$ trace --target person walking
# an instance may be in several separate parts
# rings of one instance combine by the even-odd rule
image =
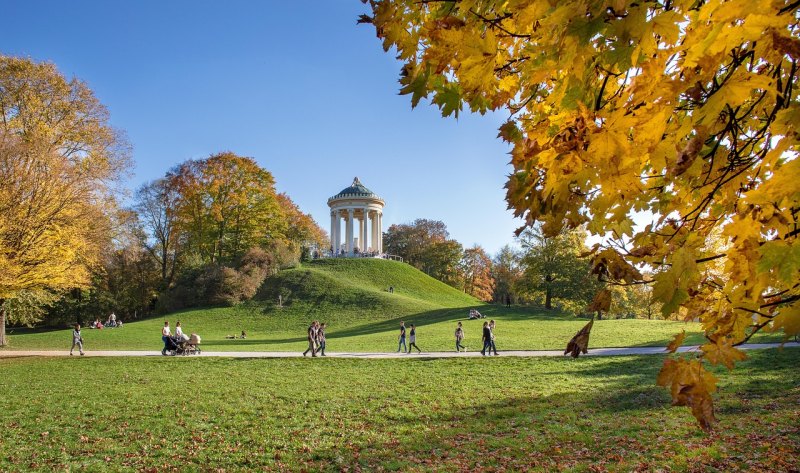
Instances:
[[[465,352],[467,351],[466,347],[462,345],[461,341],[462,342],[464,338],[464,333],[462,323],[458,321],[455,331],[455,339],[456,351],[459,352],[462,348]]]
[[[407,353],[411,353],[411,349],[412,347],[418,350],[418,354],[422,352],[416,344],[416,333],[414,324],[411,324],[410,328],[409,337],[409,342],[408,349]]]
[[[497,356],[498,354],[496,349],[495,340],[495,336],[494,332],[495,326],[495,321],[491,320],[489,324],[490,338],[490,354],[493,350],[494,355]]]
[[[169,338],[171,335],[171,330],[169,326],[169,322],[165,320],[162,330],[162,340],[164,344],[164,348],[162,350],[162,355],[166,355],[169,347]]]
[[[400,324],[400,329],[399,342],[397,352],[399,353],[401,350],[401,346],[404,353],[407,349],[406,344],[406,329],[403,321],[401,321]]]
[[[321,356],[326,356],[325,351],[326,345],[326,341],[325,330],[326,324],[322,322],[319,327],[317,332],[318,350],[321,354]]]
[[[81,329],[80,324],[76,324],[73,331],[72,336],[72,345],[70,351],[70,356],[72,356],[75,346],[78,346],[80,355],[82,356],[84,355],[83,346],[83,341],[81,333]]]
[[[307,350],[303,352],[303,357],[307,356],[308,352],[311,351],[312,357],[316,357],[317,347],[317,321],[313,321],[308,328],[307,332],[308,340],[308,346]]]
[[[491,335],[492,337],[491,331],[489,327],[489,323],[484,321],[483,326],[482,338],[483,346],[481,351],[481,355],[485,356],[488,347],[491,355]]]

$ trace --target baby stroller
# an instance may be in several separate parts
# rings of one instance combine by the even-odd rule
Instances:
[[[166,338],[166,343],[164,351],[164,354],[172,356],[179,354],[179,350],[181,350],[181,341],[176,337],[170,336]]]
[[[192,333],[188,339],[184,341],[182,348],[184,356],[185,355],[200,354],[201,352],[199,345],[201,342],[201,337],[195,333]]]
[[[476,319],[480,319],[485,318],[485,316],[481,314],[478,310],[474,309],[470,309],[469,315],[469,319],[471,320]]]

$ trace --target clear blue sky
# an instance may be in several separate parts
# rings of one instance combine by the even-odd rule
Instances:
[[[358,0],[273,1],[31,1],[0,0],[3,31],[0,52],[54,62],[64,74],[85,80],[110,111],[113,125],[125,131],[132,145],[135,168],[128,189],[159,177],[178,162],[226,150],[252,157],[275,175],[277,186],[328,230],[330,220],[326,201],[358,176],[367,187],[385,198],[384,226],[420,218],[444,220],[452,236],[466,246],[481,244],[492,254],[513,239],[513,230],[521,224],[506,209],[503,186],[510,171],[508,147],[495,137],[504,114],[482,116],[465,113],[458,120],[441,118],[437,107],[422,103],[412,111],[409,96],[397,96],[400,65],[391,53],[384,53],[371,25],[356,25],[357,16],[368,11]]]

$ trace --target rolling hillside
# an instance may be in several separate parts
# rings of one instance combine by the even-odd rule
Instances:
[[[254,300],[240,306],[194,309],[143,320],[127,321],[123,329],[83,330],[87,350],[161,350],[160,330],[165,319],[173,326],[180,320],[186,333],[195,332],[203,336],[203,349],[217,351],[302,351],[305,347],[305,330],[310,321],[316,319],[327,323],[329,351],[396,351],[397,326],[401,320],[418,326],[418,345],[425,351],[453,350],[453,332],[456,321],[462,321],[466,335],[465,344],[471,349],[480,349],[481,320],[467,320],[468,308],[476,308],[499,323],[496,331],[499,350],[563,349],[569,339],[585,324],[585,320],[528,307],[503,307],[485,304],[428,276],[404,263],[373,259],[331,259],[305,264],[298,268],[283,271],[267,280]],[[683,329],[687,331],[687,343],[703,342],[699,324],[670,321],[625,319],[595,321],[589,347],[666,345],[671,337]],[[70,329],[61,330],[9,329],[10,349],[69,350]],[[780,335],[761,335],[752,341],[780,340]],[[244,331],[249,335],[246,340],[225,338]],[[277,305],[279,294],[283,302],[282,308]],[[394,292],[388,293],[388,286],[393,286]]]

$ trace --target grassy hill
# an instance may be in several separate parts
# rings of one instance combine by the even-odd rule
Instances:
[[[193,309],[145,320],[127,321],[123,329],[83,330],[87,350],[125,349],[130,350],[161,350],[160,330],[165,319],[173,326],[180,320],[186,333],[195,332],[203,336],[203,349],[218,351],[299,351],[305,350],[305,330],[310,320],[319,320],[328,323],[328,345],[330,351],[396,351],[397,328],[401,320],[418,325],[418,345],[425,351],[453,350],[453,331],[458,320],[463,322],[466,335],[465,344],[471,349],[479,349],[482,320],[467,320],[469,308],[476,308],[499,323],[496,331],[498,349],[561,349],[586,320],[526,307],[504,307],[487,305],[430,277],[406,264],[393,261],[373,259],[331,259],[305,264],[301,267],[283,271],[267,280],[254,300],[237,307]],[[687,330],[687,343],[702,343],[699,324],[657,320],[602,320],[595,323],[589,347],[665,345],[681,329]],[[10,329],[10,349],[64,350],[69,348],[70,330]],[[249,335],[247,340],[225,339],[243,330]],[[282,295],[283,307],[278,307],[278,295]],[[395,289],[393,293],[388,292],[389,285]]]

